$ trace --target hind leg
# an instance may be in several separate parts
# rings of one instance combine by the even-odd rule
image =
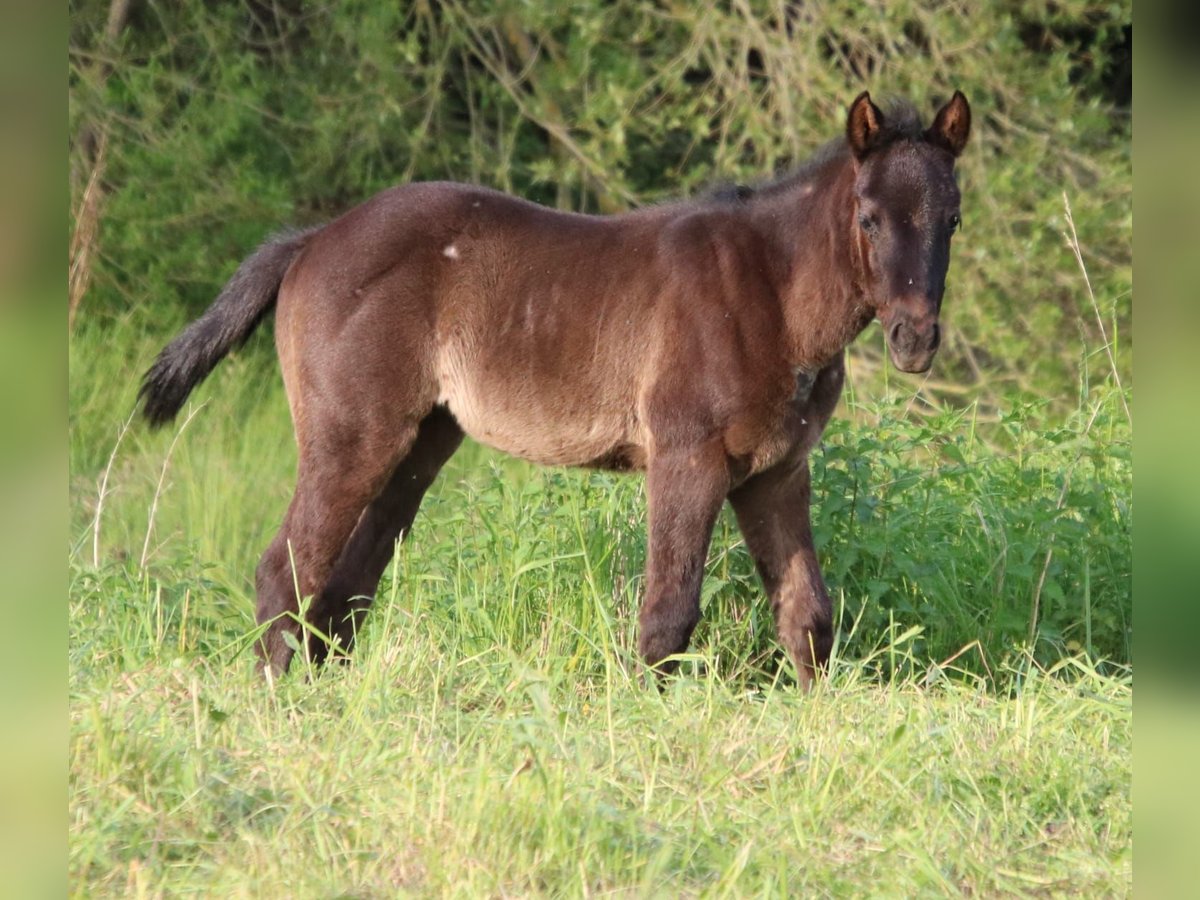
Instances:
[[[348,434],[334,425],[311,431],[321,439],[302,442],[297,487],[281,528],[261,560],[256,573],[257,603],[256,617],[259,624],[268,624],[258,650],[274,673],[285,672],[303,631],[295,617],[299,611],[298,597],[315,597],[309,620],[321,629],[329,623],[311,615],[320,605],[320,595],[361,516],[394,469],[397,460],[406,456],[417,436],[418,424],[414,419],[389,430],[389,439],[369,439],[364,432]]]
[[[347,652],[352,646],[356,631],[370,605],[383,572],[394,555],[397,541],[407,536],[424,495],[441,469],[461,444],[463,433],[455,420],[443,407],[438,407],[421,422],[417,436],[407,456],[398,464],[381,491],[368,504],[334,567],[327,584],[312,605],[310,616],[316,627],[337,641],[339,652]],[[330,650],[328,645],[314,636],[310,644],[313,657],[321,660]]]

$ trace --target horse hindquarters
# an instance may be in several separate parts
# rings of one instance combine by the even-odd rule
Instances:
[[[264,554],[257,571],[257,621],[267,625],[259,650],[273,671],[284,672],[301,640],[300,599],[311,598],[305,623],[313,630],[306,645],[311,658],[321,661],[329,651],[328,638],[347,649],[399,535],[408,530],[426,488],[461,440],[461,432],[444,410],[435,409],[436,391],[430,361],[434,346],[427,312],[436,286],[419,267],[399,264],[361,288],[355,280],[338,280],[336,265],[324,256],[339,248],[319,244],[291,270],[280,293],[276,326],[276,343],[295,428],[299,459],[296,489],[280,530]]]

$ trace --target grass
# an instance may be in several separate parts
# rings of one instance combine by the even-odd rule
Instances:
[[[854,397],[814,461],[817,539],[842,614],[832,674],[812,695],[800,696],[774,642],[768,610],[730,515],[718,522],[704,587],[705,617],[681,676],[660,693],[644,686],[635,658],[635,615],[646,543],[640,479],[533,468],[468,445],[432,488],[412,537],[393,562],[353,663],[264,685],[251,666],[253,566],[287,502],[295,456],[278,377],[261,344],[232,359],[200,393],[196,416],[183,434],[118,433],[131,405],[138,360],[149,359],[158,340],[129,329],[117,338],[76,333],[71,352],[72,549],[70,555],[70,889],[76,896],[210,894],[281,896],[696,894],[1128,894],[1132,873],[1129,427],[1117,396],[1100,386],[1081,387],[1077,414],[1058,426],[1033,428],[1038,410],[1015,408],[986,428],[968,410],[925,419],[912,414],[911,383],[869,404]]]
[[[71,888],[78,895],[391,896],[400,893],[479,895],[797,895],[1072,892],[1092,896],[1126,893],[1131,877],[1131,706],[1128,682],[1079,667],[1048,675],[1031,666],[1021,673],[1021,687],[1003,698],[955,680],[875,682],[858,663],[838,662],[829,681],[808,697],[772,681],[747,691],[716,675],[675,681],[663,694],[642,688],[619,653],[601,649],[606,674],[581,680],[562,657],[495,648],[475,653],[449,624],[390,596],[355,665],[266,687],[221,651],[209,654],[204,624],[159,613],[150,580],[90,579],[81,599],[125,594],[142,600],[132,615],[98,616],[96,602],[75,604],[71,626],[90,633],[93,645],[77,649],[73,691]]]

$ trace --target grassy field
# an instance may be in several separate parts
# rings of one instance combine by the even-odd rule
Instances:
[[[191,638],[164,625],[146,586],[117,579],[84,590],[142,597],[145,610],[122,619],[75,612],[73,626],[92,626],[73,687],[71,880],[78,895],[387,896],[406,891],[470,896],[591,894],[763,896],[1077,893],[1088,897],[1126,894],[1131,882],[1130,703],[1128,683],[1073,669],[1049,677],[1028,669],[1019,689],[1004,698],[951,680],[878,683],[854,663],[839,663],[830,682],[806,698],[767,679],[750,691],[716,676],[676,681],[662,696],[631,679],[621,654],[600,650],[604,676],[581,678],[562,656],[508,651],[467,652],[458,633],[392,598],[355,666],[309,680],[296,678],[268,689],[223,654],[198,654],[209,635],[193,620]]]
[[[914,382],[896,380],[870,401],[853,395],[814,460],[817,540],[842,618],[832,675],[812,695],[800,696],[776,646],[761,590],[729,514],[719,521],[704,586],[704,619],[682,674],[661,693],[645,686],[634,655],[634,622],[645,549],[644,501],[640,479],[533,468],[467,445],[433,487],[411,539],[396,557],[353,663],[267,685],[252,671],[252,570],[289,497],[294,459],[286,407],[265,339],[235,357],[198,393],[195,418],[175,434],[121,426],[131,409],[137,374],[160,340],[130,325],[115,335],[77,331],[71,348],[70,755],[70,890],[77,895],[389,896],[404,892],[472,895],[722,895],[1128,894],[1132,880],[1131,434],[1117,395],[1081,379],[1076,414],[1051,427],[1035,408],[1013,408],[987,424],[968,411],[925,418],[913,411]]]

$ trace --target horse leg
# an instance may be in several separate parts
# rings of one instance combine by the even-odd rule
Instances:
[[[371,604],[381,576],[395,553],[397,541],[407,536],[424,495],[441,469],[460,445],[464,433],[444,407],[438,407],[420,423],[416,439],[406,457],[398,464],[380,493],[367,505],[333,569],[328,582],[311,607],[311,618],[320,630],[336,640],[339,653],[347,653],[352,647],[356,632]],[[314,658],[322,659],[331,648],[315,636],[310,645]]]
[[[368,441],[362,434],[345,435],[331,423],[328,428],[308,431],[320,439],[301,442],[297,486],[281,528],[263,556],[256,573],[257,621],[267,626],[258,650],[271,670],[281,675],[287,668],[303,631],[297,619],[299,597],[313,597],[315,601],[309,612],[309,622],[323,631],[328,625],[328,615],[322,621],[320,597],[335,564],[364,511],[395,467],[396,461],[407,454],[417,436],[418,424],[414,419],[397,426],[389,440]]]
[[[723,448],[718,440],[703,446],[656,454],[647,469],[649,535],[645,598],[639,616],[639,651],[648,665],[666,673],[676,668],[673,663],[662,663],[666,657],[685,650],[700,616],[700,594],[705,560],[714,523],[729,487],[729,475]]]
[[[778,637],[795,664],[802,687],[808,688],[819,670],[827,663],[832,644],[832,606],[820,572],[813,541],[810,519],[810,470],[805,459],[800,465],[783,465],[753,477],[729,495],[741,531],[769,596],[776,623]]]

